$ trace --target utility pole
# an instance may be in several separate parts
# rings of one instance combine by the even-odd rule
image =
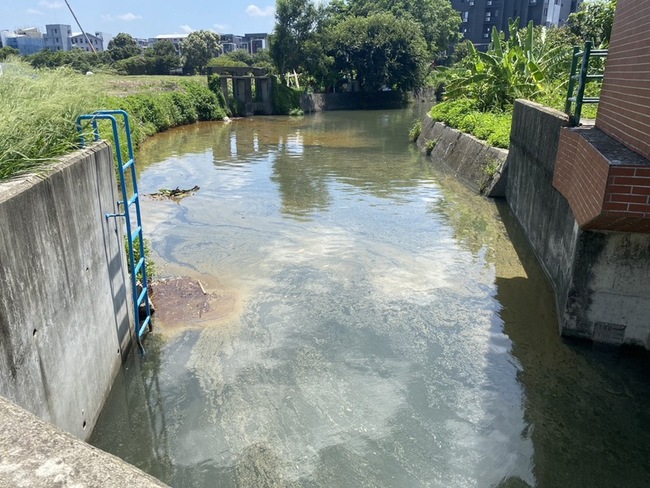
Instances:
[[[76,16],[69,3],[68,0],[64,0],[73,17],[76,22],[76,23],[84,36],[93,53],[96,54],[96,51],[88,36],[82,27]]]

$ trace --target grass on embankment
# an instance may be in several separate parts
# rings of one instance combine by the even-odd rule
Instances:
[[[485,141],[491,146],[508,149],[509,145],[510,130],[512,121],[512,112],[495,113],[477,111],[475,102],[468,99],[457,99],[439,103],[434,106],[428,114],[435,120],[443,122],[449,126],[473,135],[478,138]]]
[[[430,110],[429,115],[435,120],[466,133],[473,135],[479,139],[486,141],[491,146],[508,149],[512,121],[513,107],[508,107],[502,112],[482,112],[477,109],[477,102],[466,98],[459,98],[438,103]],[[553,97],[549,96],[536,101],[544,105],[563,111],[565,98],[557,95]],[[596,118],[597,107],[593,105],[584,105],[581,118]],[[413,138],[412,133],[408,137]],[[415,131],[416,127],[411,130]]]
[[[54,159],[77,149],[79,140],[75,125],[77,116],[101,109],[125,109],[131,117],[134,141],[136,145],[148,136],[175,126],[203,120],[218,120],[227,115],[216,95],[209,90],[205,78],[193,79],[174,77],[128,77],[105,74],[84,76],[67,69],[34,70],[19,61],[4,65],[4,72],[0,79],[0,180],[22,173],[38,171]]]

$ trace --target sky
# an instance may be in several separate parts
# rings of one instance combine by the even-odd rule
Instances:
[[[249,33],[272,32],[274,24],[275,0],[128,0],[68,0],[84,30],[91,32],[106,32],[113,35],[124,31],[135,37],[147,38],[162,34],[186,33],[203,29],[224,33],[244,34]],[[73,31],[79,30],[64,0],[0,0],[0,30],[7,29],[11,30],[27,27],[39,27],[43,33],[45,24],[70,24]]]

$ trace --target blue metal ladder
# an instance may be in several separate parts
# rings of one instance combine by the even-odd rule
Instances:
[[[124,217],[126,225],[129,263],[136,330],[136,338],[139,349],[144,353],[142,339],[146,332],[152,330],[151,311],[149,300],[149,287],[144,250],[144,243],[134,155],[129,118],[128,114],[122,110],[102,110],[86,115],[82,115],[77,118],[77,129],[80,135],[81,147],[85,147],[85,140],[83,132],[82,121],[87,120],[91,122],[95,141],[99,141],[100,137],[98,125],[98,120],[109,120],[112,125],[115,150],[118,166],[122,196],[122,201],[118,201],[118,206],[122,207],[122,213],[113,214],[109,213],[105,214],[105,219],[120,217]],[[115,116],[121,116],[123,119],[127,142],[129,160],[124,165],[123,161],[117,120]],[[128,170],[133,191],[130,198],[127,193],[127,183],[125,174]],[[136,239],[140,252],[139,260],[135,263],[135,255]],[[133,229],[132,223],[131,208],[135,208],[135,229]],[[138,294],[138,276],[141,276],[142,291]],[[143,303],[146,314],[141,318],[140,309]]]

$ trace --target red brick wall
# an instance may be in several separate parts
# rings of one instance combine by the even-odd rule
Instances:
[[[567,200],[580,227],[584,229],[640,233],[650,233],[650,165],[612,163],[580,133],[586,129],[562,129],[554,172],[553,185]]]
[[[604,202],[609,170],[608,162],[594,147],[577,132],[569,130],[562,130],[561,132],[554,174],[553,185],[568,201],[578,224],[582,227],[600,215]]]
[[[650,160],[650,0],[618,0],[607,64],[597,119],[596,126],[634,151]]]

